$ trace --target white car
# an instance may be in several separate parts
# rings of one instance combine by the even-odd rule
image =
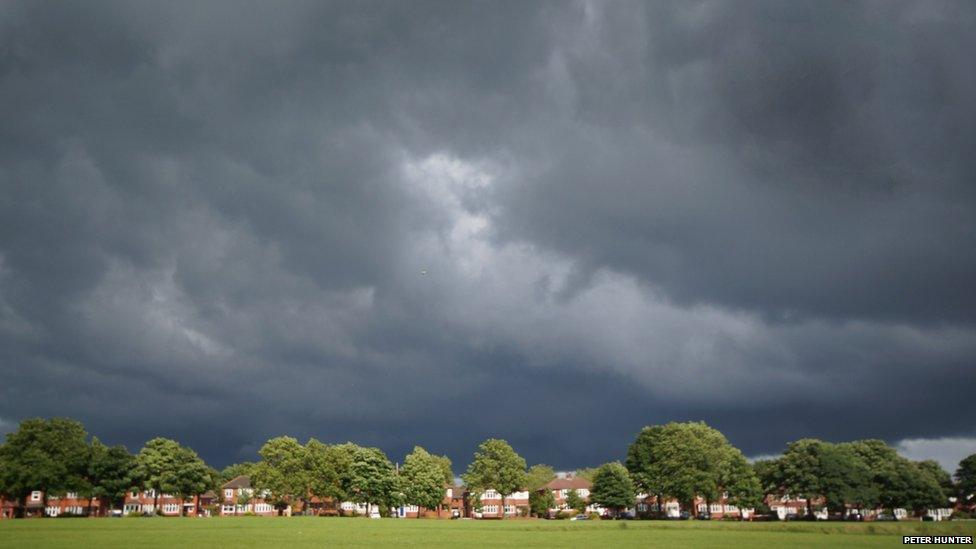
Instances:
[[[373,519],[380,519],[381,517],[380,513],[377,511],[372,511],[370,514],[370,518]]]

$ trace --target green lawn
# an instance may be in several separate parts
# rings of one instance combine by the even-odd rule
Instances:
[[[520,547],[656,547],[892,547],[901,544],[901,535],[976,535],[976,522],[918,523],[746,523],[726,522],[606,521],[582,522],[527,520],[488,521],[411,520],[298,517],[286,518],[228,517],[207,519],[175,518],[103,519],[41,519],[0,521],[0,547],[255,547],[392,546],[443,546],[476,547],[486,545]]]

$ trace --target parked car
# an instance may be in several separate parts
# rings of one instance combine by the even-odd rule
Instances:
[[[589,520],[588,516],[584,514],[578,514],[569,519],[572,521],[576,521]]]
[[[377,510],[376,512],[375,510],[371,512],[369,516],[372,519],[379,519],[381,518],[381,514]]]
[[[889,514],[885,514],[881,513],[883,514],[878,514],[875,519],[877,521],[896,521],[899,519],[893,515]]]
[[[711,520],[711,516],[710,512],[706,511],[699,513],[696,518],[698,520]]]
[[[845,517],[845,520],[850,521],[863,521],[863,515],[862,515],[858,513],[851,513]]]

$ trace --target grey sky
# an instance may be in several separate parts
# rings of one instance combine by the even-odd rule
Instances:
[[[265,438],[281,434],[377,445],[398,459],[416,442],[465,464],[478,441],[490,436],[507,437],[528,460],[568,468],[620,458],[641,425],[672,420],[705,419],[751,455],[773,453],[799,437],[956,440],[976,451],[976,426],[964,409],[976,390],[976,70],[976,10],[970,2],[391,3],[221,2],[1,2],[0,11],[0,415],[5,425],[32,414],[76,416],[103,439],[136,448],[149,436],[169,435],[193,446],[216,465],[252,457]]]

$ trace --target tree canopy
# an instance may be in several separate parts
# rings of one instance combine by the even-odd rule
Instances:
[[[492,488],[501,495],[503,508],[507,496],[525,487],[527,479],[526,474],[526,462],[506,441],[499,439],[488,439],[480,444],[472,462],[463,476],[465,483],[476,491],[483,491]],[[505,516],[503,511],[500,516]]]
[[[615,517],[619,515],[620,510],[630,506],[634,503],[635,490],[633,482],[627,469],[617,461],[603,465],[598,468],[595,475],[590,493],[590,501],[611,510]]]
[[[450,470],[450,460],[444,456],[434,456],[419,446],[415,446],[412,452],[406,456],[403,467],[400,472],[404,494],[406,502],[423,508],[430,509],[438,508],[443,502],[447,485],[447,480],[452,477]],[[420,514],[418,508],[418,519]]]

